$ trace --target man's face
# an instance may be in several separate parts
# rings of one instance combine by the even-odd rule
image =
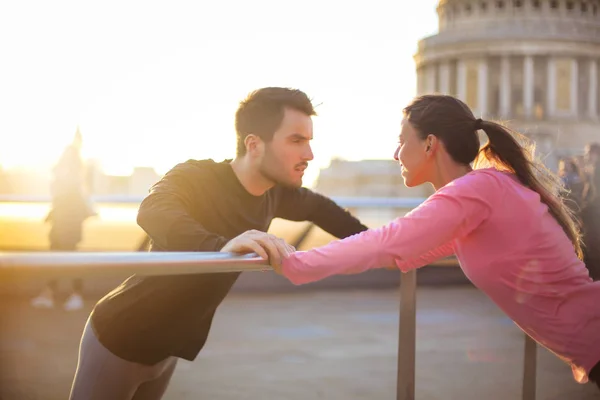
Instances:
[[[296,187],[302,186],[302,179],[309,160],[314,159],[310,143],[313,137],[313,123],[311,117],[300,111],[289,109],[285,109],[283,120],[279,128],[274,134],[273,138],[270,142],[265,144],[265,150],[260,165],[260,171],[262,175],[273,182],[287,186]]]

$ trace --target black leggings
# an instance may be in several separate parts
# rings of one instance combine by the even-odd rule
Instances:
[[[598,362],[591,370],[588,376],[589,376],[589,380],[595,383],[598,387],[600,390],[600,362]]]

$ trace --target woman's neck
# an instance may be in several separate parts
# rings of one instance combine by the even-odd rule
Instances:
[[[471,165],[458,164],[454,162],[448,163],[438,163],[436,166],[435,177],[430,181],[436,191],[443,187],[449,183],[467,174],[472,171]]]

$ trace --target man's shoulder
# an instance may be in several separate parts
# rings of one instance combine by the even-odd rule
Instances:
[[[223,171],[228,167],[228,160],[217,162],[212,159],[204,159],[200,160],[194,159],[188,159],[188,160],[177,164],[166,173],[165,176],[178,175],[191,175],[195,176]]]

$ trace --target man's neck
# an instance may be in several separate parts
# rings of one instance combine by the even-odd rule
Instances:
[[[274,183],[263,176],[258,169],[254,168],[245,157],[236,157],[230,164],[236,176],[242,185],[251,195],[260,196],[273,187]]]

